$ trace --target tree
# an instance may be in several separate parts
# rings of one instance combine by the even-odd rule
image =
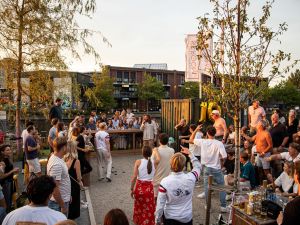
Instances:
[[[116,103],[114,97],[114,89],[113,84],[114,80],[110,77],[108,68],[103,68],[102,72],[101,74],[97,73],[96,73],[92,76],[92,80],[94,85],[94,87],[88,88],[85,93],[92,107],[92,108],[99,109],[104,110],[102,111],[107,111],[115,107]]]
[[[154,77],[146,73],[144,73],[143,80],[143,82],[139,83],[138,86],[138,95],[141,100],[146,100],[147,104],[147,111],[148,113],[149,104],[149,100],[159,100],[165,97],[165,90],[161,81],[159,81]]]
[[[203,89],[208,99],[218,103],[227,110],[232,108],[234,117],[235,136],[235,163],[234,184],[236,190],[238,190],[239,173],[240,135],[241,110],[248,108],[249,99],[259,98],[262,92],[267,86],[270,81],[287,73],[291,67],[295,65],[298,61],[295,61],[286,67],[281,66],[291,60],[291,55],[280,50],[276,53],[270,51],[270,46],[273,41],[278,39],[281,34],[287,30],[287,23],[281,23],[276,31],[267,25],[270,18],[272,5],[275,1],[266,1],[262,7],[262,16],[250,18],[248,12],[250,5],[250,0],[209,0],[213,5],[213,16],[207,16],[199,17],[198,47],[202,57],[210,64],[210,73],[214,79],[219,81],[220,85],[216,87],[212,84],[205,85]],[[212,55],[208,43],[214,38],[214,51]]]
[[[281,103],[285,104],[286,107],[291,108],[297,106],[299,106],[300,100],[300,90],[288,79],[285,81],[283,81],[278,84],[272,88],[269,89],[267,99],[273,101],[277,103]]]
[[[300,89],[300,71],[298,68],[294,73],[290,73],[292,74],[288,77],[287,81],[292,83],[297,89]]]
[[[199,83],[197,82],[185,82],[182,88],[181,89],[181,93],[180,93],[183,98],[199,98]]]
[[[87,54],[93,54],[96,58],[99,57],[98,53],[94,50],[93,46],[87,42],[88,37],[92,35],[92,32],[86,29],[81,29],[76,20],[80,17],[89,17],[94,13],[95,7],[95,0],[62,0],[2,0],[0,3],[0,47],[4,56],[16,60],[17,67],[15,74],[10,74],[16,81],[17,92],[16,103],[16,135],[20,137],[20,122],[21,98],[22,90],[21,79],[24,71],[32,69],[37,70],[50,68],[61,69],[66,69],[65,58],[66,53],[70,52],[75,58],[80,58],[77,48],[80,44]]]

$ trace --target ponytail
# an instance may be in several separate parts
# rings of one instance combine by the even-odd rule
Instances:
[[[148,174],[151,174],[152,170],[152,164],[151,157],[148,157],[147,170]]]

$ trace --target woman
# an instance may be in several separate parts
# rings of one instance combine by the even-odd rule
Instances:
[[[85,127],[83,126],[79,128],[73,128],[72,137],[73,135],[72,140],[74,140],[74,138],[77,142],[77,146],[78,158],[80,162],[81,167],[81,171],[82,175],[86,174],[92,171],[92,168],[89,162],[86,158],[86,154],[85,153],[89,151],[85,149],[85,142],[84,137]]]
[[[154,176],[155,171],[154,164],[151,158],[152,153],[152,149],[148,146],[144,146],[142,150],[143,158],[135,161],[133,176],[131,182],[131,195],[134,200],[134,207],[133,220],[136,225],[155,225],[154,219],[155,205],[154,198],[154,194],[152,181]]]
[[[115,144],[117,145],[117,149],[126,149],[127,145],[126,135],[118,134],[115,140]],[[124,130],[127,128],[124,125],[122,120],[119,120],[119,123],[116,129],[117,130]]]
[[[182,153],[177,153],[172,156],[170,163],[172,173],[161,181],[158,196],[155,216],[157,217],[155,219],[157,225],[161,224],[168,225],[193,225],[192,217],[193,219],[192,204],[193,191],[200,172],[201,167],[200,163],[194,155],[186,148],[182,147],[182,152],[189,155],[193,166],[193,170],[188,173],[183,173],[184,168],[186,159]],[[164,219],[162,222],[162,217],[164,214]]]
[[[124,212],[120,209],[118,209],[117,208],[109,211],[105,216],[104,221],[104,225],[129,225],[129,222],[127,217]]]
[[[69,175],[71,179],[71,192],[72,200],[69,206],[69,208],[68,219],[75,219],[79,217],[80,217],[80,188],[83,187],[80,166],[80,161],[78,160],[77,147],[77,142],[73,141],[69,141],[68,144],[67,148],[67,152],[64,157],[64,161],[65,161],[68,168]]]
[[[14,168],[14,167],[10,159],[12,155],[12,151],[10,147],[10,145],[2,145],[0,148],[0,161],[3,161],[5,165],[4,173],[0,175],[0,183],[3,189],[3,191],[2,189],[4,195],[6,204],[7,206],[7,210],[10,211],[12,204],[12,196],[14,191],[13,182],[13,177],[14,173],[18,173],[19,172],[19,168]]]
[[[289,137],[289,143],[293,142],[293,135],[297,133],[298,125],[299,125],[299,121],[296,117],[296,113],[293,109],[289,111],[289,114],[287,126],[287,130]]]
[[[286,161],[284,164],[283,169],[283,171],[279,177],[275,180],[274,184],[276,189],[275,190],[276,192],[281,194],[286,197],[291,196],[297,196],[298,186],[294,181],[294,176],[293,178],[294,172],[294,167],[293,162]]]
[[[64,123],[62,122],[58,122],[57,127],[56,133],[56,137],[65,137],[66,133],[65,135]]]

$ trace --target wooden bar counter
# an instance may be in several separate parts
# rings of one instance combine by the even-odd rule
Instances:
[[[277,224],[276,220],[266,217],[266,219],[262,219],[254,215],[251,216],[247,214],[246,213],[245,211],[236,206],[235,205],[232,209],[232,225],[277,225]]]

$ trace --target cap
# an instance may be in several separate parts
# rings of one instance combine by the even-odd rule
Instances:
[[[211,114],[218,115],[220,114],[218,110],[213,110]]]

